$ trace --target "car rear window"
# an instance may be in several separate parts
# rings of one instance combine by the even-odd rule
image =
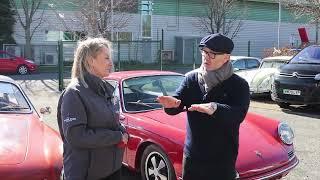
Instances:
[[[308,47],[307,47],[297,54],[290,62],[290,63],[297,64],[320,64],[320,47],[318,46],[310,46]]]

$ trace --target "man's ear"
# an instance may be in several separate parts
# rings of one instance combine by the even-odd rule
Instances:
[[[223,62],[228,62],[226,61],[230,60],[230,54],[225,54],[224,59],[225,61]]]

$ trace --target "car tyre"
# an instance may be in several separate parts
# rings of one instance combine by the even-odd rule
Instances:
[[[174,169],[168,157],[164,152],[164,151],[157,146],[155,145],[149,145],[144,151],[142,155],[140,166],[142,180],[153,180],[157,179],[161,180],[163,179],[172,180],[176,180],[176,176],[174,170]]]
[[[280,108],[287,109],[289,108],[290,104],[285,102],[279,102],[277,103]]]
[[[23,65],[22,65],[20,66],[19,66],[17,71],[20,75],[24,75],[28,73],[28,69],[27,66]]]

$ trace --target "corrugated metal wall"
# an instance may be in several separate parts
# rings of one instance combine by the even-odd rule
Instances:
[[[164,30],[164,49],[173,50],[177,49],[176,37],[191,37],[195,39],[203,37],[206,33],[199,30],[195,25],[197,21],[196,16],[200,15],[204,10],[204,5],[202,0],[154,0],[152,20],[152,40],[161,40],[161,30]],[[242,29],[234,40],[236,44],[233,55],[248,55],[248,41],[251,41],[251,56],[262,56],[263,49],[272,47],[277,45],[278,11],[278,3],[271,3],[251,1],[239,1],[241,7],[241,11],[246,11],[244,17],[245,20]],[[287,10],[282,9],[282,14],[280,30],[280,45],[284,46],[289,44],[290,35],[298,35],[297,28],[302,26],[306,27],[308,35],[311,40],[315,39],[315,29],[313,25],[307,25],[302,23],[307,21],[303,19],[296,20]],[[45,32],[48,30],[67,30],[62,24],[58,17],[52,10],[46,10],[45,15],[45,21],[34,35],[32,43],[37,44],[49,44],[53,42],[46,42],[46,36]],[[133,14],[129,22],[127,27],[119,30],[125,32],[132,32],[133,40],[141,40],[141,19],[140,14]],[[58,11],[64,14],[66,22],[70,29],[75,30],[81,30],[81,26],[76,21],[72,21],[73,17],[74,9],[70,8],[71,11]],[[23,30],[18,21],[15,27],[15,38],[17,43],[24,44]],[[147,62],[154,62],[153,59]],[[184,62],[180,58],[179,62]],[[60,0],[54,0],[58,2]]]

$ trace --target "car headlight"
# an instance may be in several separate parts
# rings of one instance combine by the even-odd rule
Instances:
[[[28,63],[34,64],[36,63],[30,60],[26,60]]]
[[[320,80],[320,74],[316,74],[315,78],[313,79],[317,80]]]
[[[278,126],[278,134],[283,143],[288,144],[286,145],[291,145],[293,143],[294,135],[293,131],[289,125],[285,123],[280,123]]]

